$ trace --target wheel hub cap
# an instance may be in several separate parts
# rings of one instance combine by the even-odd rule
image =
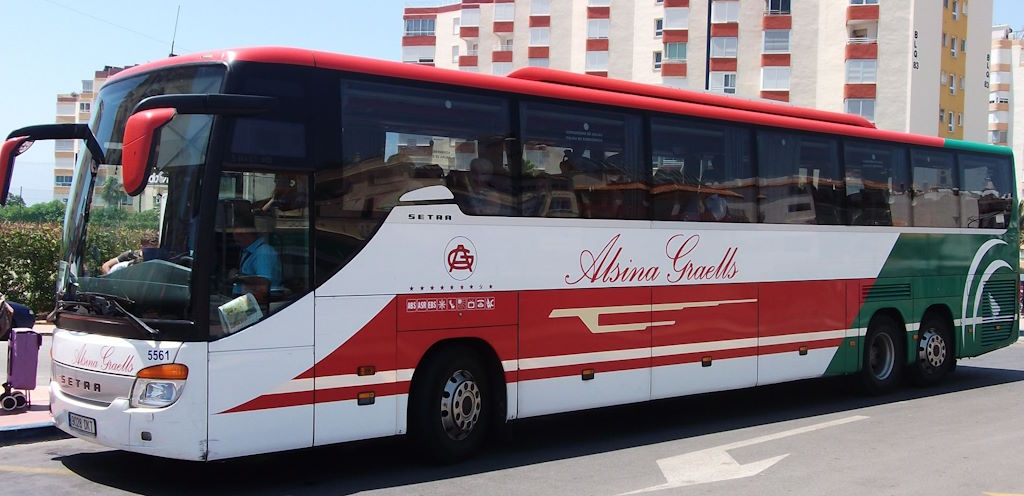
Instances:
[[[923,361],[933,368],[939,368],[944,364],[946,357],[946,344],[941,335],[933,331],[927,331],[922,338],[919,350],[919,359]]]
[[[442,426],[449,437],[454,440],[461,440],[467,437],[473,430],[480,417],[482,406],[481,393],[472,375],[467,370],[460,370],[453,373],[446,382],[441,396],[440,409]]]

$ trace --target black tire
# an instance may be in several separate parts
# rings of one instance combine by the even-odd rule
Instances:
[[[867,394],[878,395],[890,392],[898,386],[902,377],[903,367],[906,360],[905,347],[906,335],[894,320],[884,315],[878,315],[871,319],[864,341],[863,364],[860,373],[861,385]]]
[[[451,463],[464,459],[479,449],[487,435],[493,415],[492,410],[494,404],[490,380],[477,354],[468,346],[456,345],[444,348],[433,354],[415,371],[410,397],[408,422],[410,437],[422,450],[428,460],[435,463]]]
[[[0,398],[0,408],[6,411],[10,411],[14,410],[17,406],[17,400],[11,395],[5,395]]]
[[[910,368],[910,376],[913,383],[918,386],[925,387],[934,385],[955,369],[955,346],[951,325],[947,319],[932,315],[923,319],[919,332],[917,358],[915,362]]]

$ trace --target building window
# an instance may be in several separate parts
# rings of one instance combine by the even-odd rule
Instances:
[[[79,112],[81,113],[85,113],[90,112],[91,108],[91,102],[80,102],[79,105]]]
[[[763,53],[788,53],[790,50],[790,30],[765,30],[763,37]]]
[[[656,71],[660,71],[662,67],[662,51],[653,51],[653,69]]]
[[[685,62],[687,58],[687,43],[682,42],[665,43],[665,58],[666,62]]]
[[[54,144],[56,152],[73,152],[75,149],[74,144],[74,140],[66,139],[57,139]]]
[[[673,7],[671,8],[665,8],[664,29],[688,29],[689,8],[679,8]]]
[[[739,2],[734,0],[723,0],[712,2],[711,17],[713,23],[733,23],[738,22],[739,16]]]
[[[586,54],[585,71],[607,71],[608,69],[609,51],[587,51]]]
[[[949,0],[943,0],[943,8],[948,8],[949,6]]]
[[[965,87],[965,77],[961,76],[960,78],[959,76],[959,87],[962,91]]]
[[[878,4],[878,0],[850,0],[850,4],[853,5],[876,5]]]
[[[590,6],[599,7],[610,6],[611,2],[611,0],[588,0],[588,5]]]
[[[495,51],[512,51],[513,47],[514,39],[511,38],[507,39],[499,39],[499,42],[495,46]]]
[[[504,76],[508,74],[512,71],[513,67],[512,62],[492,62],[492,74],[499,76]]]
[[[961,44],[960,51],[964,53],[966,52],[966,39],[962,39],[961,42]]]
[[[731,94],[735,94],[736,90],[736,72],[712,72],[710,75],[710,87],[711,91]]]
[[[939,115],[939,121],[940,123],[944,122],[945,118],[945,110],[942,108],[940,108]]]
[[[873,59],[854,59],[847,61],[846,68],[846,82],[850,84],[872,83],[876,83],[876,67],[877,61]]]
[[[786,15],[791,13],[791,0],[766,0],[766,13],[773,15]]]
[[[457,64],[459,60],[459,46],[455,45],[456,46],[452,46],[452,51],[451,49],[452,56],[452,60],[453,64]]]
[[[947,39],[947,35],[944,31],[941,38],[943,47],[947,47],[948,46]]]
[[[963,127],[963,115],[962,113],[958,113],[957,116],[957,123],[958,127]]]
[[[430,64],[434,62],[435,50],[435,46],[407,46],[402,47],[403,57],[403,62],[410,63]]]
[[[952,8],[951,11],[953,19],[958,19],[959,15],[958,10],[958,2],[957,0],[953,0],[952,4]]]
[[[874,121],[875,107],[875,99],[845,99],[845,112],[851,114],[858,115],[870,121]]]
[[[55,186],[62,187],[67,187],[71,186],[72,180],[72,176],[57,175],[55,178]]]
[[[955,36],[951,38],[950,52],[952,57],[957,57],[957,39]]]
[[[655,37],[659,37],[662,36],[664,23],[663,19],[659,18],[654,20],[654,29]]]
[[[947,82],[948,81],[947,77],[947,73],[945,71],[941,71],[940,74],[940,84],[944,86]]]
[[[1008,131],[990,131],[989,139],[990,143],[997,144],[1008,143]]]
[[[950,95],[956,95],[956,76],[952,75],[950,75],[949,80],[949,91]]]
[[[954,130],[953,112],[951,111],[947,113],[947,124],[948,124],[947,128],[949,132],[953,132]]]
[[[433,36],[435,32],[435,19],[407,19],[405,22],[405,36]]]
[[[588,22],[588,28],[587,35],[588,39],[606,39],[609,37],[610,23],[610,19],[590,19]]]
[[[737,57],[737,43],[738,39],[735,37],[711,37],[711,57]]]
[[[530,46],[549,46],[550,31],[550,27],[534,27],[530,29]]]
[[[453,21],[453,29],[452,34],[458,36],[456,35],[460,35],[460,19],[459,17],[455,17]]]
[[[510,21],[514,21],[514,15],[515,3],[496,3],[494,7],[494,21],[499,22]]]
[[[769,91],[788,91],[790,86],[790,67],[764,67],[762,70],[762,90]]]
[[[479,44],[477,43],[470,43],[472,44],[468,44],[467,53],[468,56],[478,56],[479,54]]]
[[[477,6],[477,8],[466,8],[462,9],[461,14],[461,25],[465,27],[479,27],[480,10]]]
[[[58,102],[56,111],[57,115],[73,116],[75,112],[75,106],[73,102]]]
[[[550,15],[550,0],[531,0],[530,5],[530,15]]]
[[[534,67],[549,67],[549,58],[528,58],[528,65]]]

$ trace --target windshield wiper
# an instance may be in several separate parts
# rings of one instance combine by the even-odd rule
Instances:
[[[57,306],[59,310],[74,306],[83,306],[97,314],[105,316],[118,315],[126,318],[136,329],[154,337],[158,335],[159,331],[151,327],[129,311],[125,309],[123,305],[130,305],[135,302],[128,298],[115,295],[92,292],[79,292],[75,293],[76,300],[59,300]]]

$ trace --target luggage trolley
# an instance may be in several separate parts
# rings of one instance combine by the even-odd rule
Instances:
[[[38,361],[38,354],[42,341],[42,336],[28,328],[12,327],[24,323],[19,321],[12,308],[0,296],[0,335],[9,334],[9,340],[7,370],[7,381],[2,384],[3,391],[0,395],[0,406],[5,412],[25,407],[31,404],[31,392],[36,386],[36,380]]]
[[[7,381],[3,385],[3,392],[0,396],[0,406],[3,410],[8,411],[25,407],[31,404],[30,393],[36,386],[36,380],[38,360],[38,352],[42,342],[42,336],[32,330],[23,328],[15,328],[10,331],[8,354]]]

